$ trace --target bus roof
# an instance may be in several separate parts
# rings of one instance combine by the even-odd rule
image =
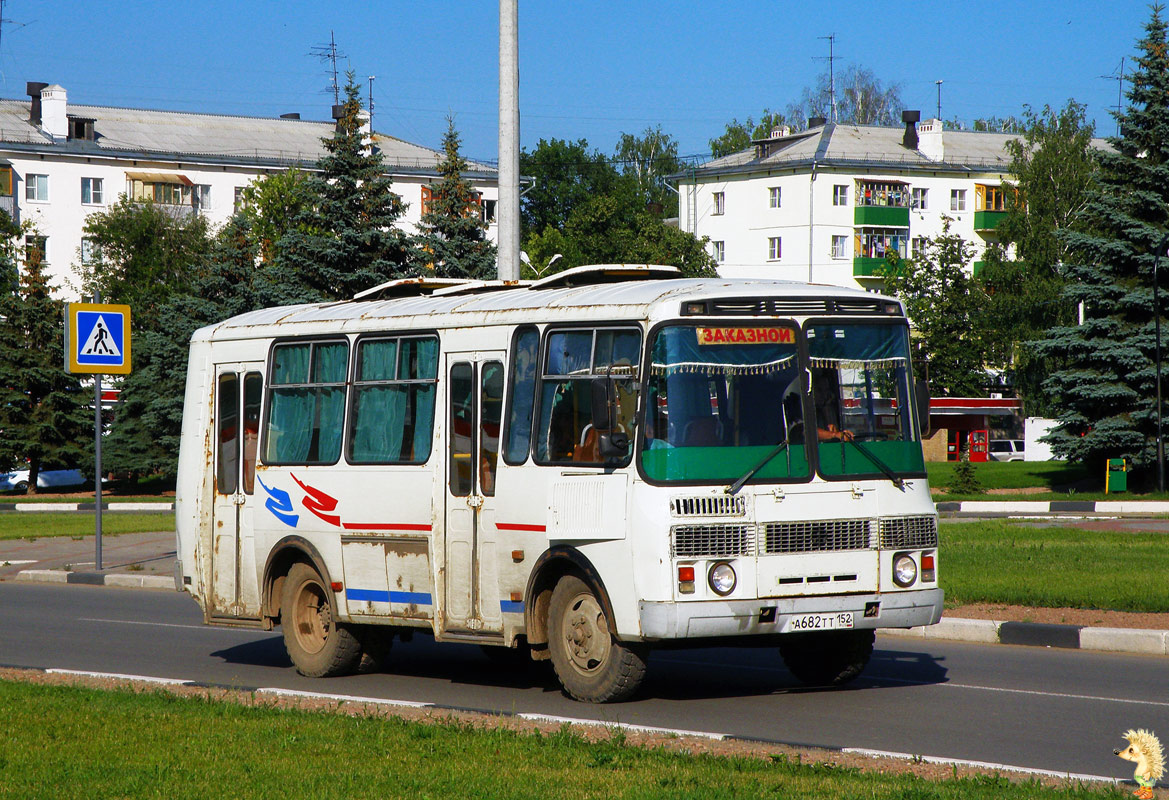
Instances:
[[[683,303],[705,303],[704,311],[691,311],[694,316],[782,318],[830,313],[900,315],[904,312],[897,300],[856,289],[779,280],[712,278],[660,278],[579,285],[531,285],[483,291],[484,282],[476,282],[463,293],[448,283],[441,292],[431,283],[429,291],[411,296],[393,296],[383,299],[360,299],[269,308],[239,315],[197,331],[192,340],[245,339],[288,335],[388,329],[467,327],[481,325],[628,319],[652,320],[679,317]]]

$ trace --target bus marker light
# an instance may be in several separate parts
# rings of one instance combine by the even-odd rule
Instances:
[[[511,555],[513,562],[519,563],[523,561],[525,556],[524,550],[512,550]]]
[[[343,590],[343,583],[335,581],[330,584],[331,589],[335,592],[339,592]]]
[[[693,566],[678,566],[678,579],[680,583],[685,582],[693,583],[695,579],[695,571]]]
[[[936,576],[934,555],[931,553],[921,555],[921,576],[923,582],[932,582],[936,580]]]

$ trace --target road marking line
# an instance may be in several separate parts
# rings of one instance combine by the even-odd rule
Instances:
[[[60,669],[45,669],[46,674],[56,674],[98,678],[131,680],[164,685],[173,685],[180,686],[193,685],[192,681],[187,680],[163,678],[148,676],[78,670]]]
[[[873,682],[893,682],[911,686],[938,687],[1041,696],[1048,697],[1165,707],[1169,707],[1169,702],[1152,700],[1121,698],[1030,690],[971,685],[945,681],[929,682],[883,676],[862,675],[861,680]],[[715,665],[715,662],[678,659],[668,659],[672,663],[709,667]],[[734,669],[770,672],[787,672],[778,668],[746,665],[739,665]]]
[[[78,621],[85,621],[116,624],[166,627],[199,630],[209,630],[221,632],[227,631],[242,632],[271,635],[272,631],[264,631],[246,628],[204,625],[193,625],[124,620],[97,618],[78,618]]]
[[[1073,773],[1025,767],[989,762],[933,756],[927,756],[863,748],[847,748],[841,748],[844,753],[874,757],[926,762],[934,764],[964,766],[990,769],[994,770],[1077,780],[1117,783],[1123,780],[1112,777]]]
[[[12,566],[29,564],[33,563],[37,563],[37,560],[5,560],[0,562],[0,566]]]

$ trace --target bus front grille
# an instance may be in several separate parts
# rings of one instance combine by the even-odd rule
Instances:
[[[795,522],[769,522],[764,529],[763,552],[767,554],[826,552],[871,549],[870,519],[844,519]]]
[[[742,495],[724,495],[690,496],[676,497],[670,498],[670,508],[673,516],[682,517],[745,516],[746,512],[746,497]]]
[[[695,525],[674,526],[671,530],[671,543],[672,555],[676,558],[695,558],[718,557],[751,556],[755,550],[755,529],[753,525],[741,524]]]
[[[918,516],[916,517],[890,517],[880,519],[880,545],[882,549],[908,549],[938,547],[937,519],[933,516]]]

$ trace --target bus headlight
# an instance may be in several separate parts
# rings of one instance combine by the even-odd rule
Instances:
[[[711,567],[708,573],[708,582],[712,590],[720,596],[726,596],[734,590],[737,582],[737,575],[729,562],[718,562]]]
[[[912,556],[906,553],[903,553],[894,555],[893,566],[893,582],[900,587],[907,587],[913,584],[917,577],[917,565]]]

